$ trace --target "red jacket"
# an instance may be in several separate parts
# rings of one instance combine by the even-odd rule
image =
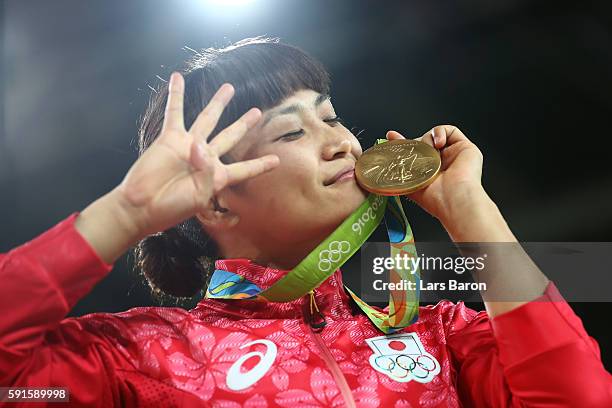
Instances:
[[[106,407],[117,406],[312,407],[316,406],[403,407],[455,407],[459,406],[512,407],[527,406],[612,407],[611,376],[602,365],[596,341],[588,336],[579,320],[551,282],[541,299],[548,302],[532,302],[490,320],[485,312],[476,312],[460,304],[443,301],[434,306],[420,307],[419,321],[391,338],[386,338],[352,305],[343,289],[339,270],[315,291],[315,299],[328,324],[318,332],[308,325],[309,304],[306,298],[283,304],[263,303],[246,300],[202,300],[192,311],[167,307],[141,307],[117,314],[97,313],[75,318],[64,318],[77,301],[110,272],[113,266],[103,263],[74,227],[77,212],[32,241],[0,256],[0,385],[17,387],[52,386],[69,388],[71,404]],[[217,266],[241,274],[264,289],[286,272],[262,267],[245,260],[224,260]]]

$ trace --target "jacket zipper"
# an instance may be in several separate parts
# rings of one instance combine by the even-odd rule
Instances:
[[[321,356],[329,369],[340,391],[346,406],[350,408],[355,408],[356,406],[352,392],[347,382],[345,377],[319,332],[323,328],[313,324],[312,307],[311,309],[311,316],[309,316],[309,331],[315,343],[322,352]],[[325,317],[319,312],[314,299],[314,293],[310,292],[310,298],[311,306],[314,302],[317,311],[321,317]]]

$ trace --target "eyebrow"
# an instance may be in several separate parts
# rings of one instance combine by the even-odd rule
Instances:
[[[302,105],[294,104],[280,110],[277,112],[273,112],[263,121],[262,128],[271,120],[276,117],[282,115],[290,114],[302,111],[303,109]],[[319,94],[315,100],[314,107],[317,107],[330,98],[330,94]]]

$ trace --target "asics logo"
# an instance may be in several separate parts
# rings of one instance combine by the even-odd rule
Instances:
[[[272,341],[264,339],[258,339],[245,344],[239,348],[242,349],[257,344],[262,344],[267,348],[264,353],[257,351],[250,352],[242,356],[236,361],[232,365],[227,372],[226,383],[229,389],[235,391],[243,390],[250,387],[262,378],[269,370],[275,361],[277,354],[277,347]],[[243,364],[248,360],[254,357],[259,358],[258,364],[248,370],[243,370]]]

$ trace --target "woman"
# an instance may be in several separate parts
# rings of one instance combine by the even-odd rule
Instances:
[[[356,183],[352,169],[363,151],[357,139],[341,123],[329,98],[329,76],[320,64],[296,48],[268,40],[254,38],[221,50],[206,50],[191,60],[183,76],[174,72],[166,89],[155,95],[143,119],[139,157],[120,185],[79,213],[75,213],[44,234],[1,257],[0,384],[15,387],[68,387],[72,404],[102,406],[358,406],[362,407],[459,406],[611,406],[610,377],[601,364],[598,346],[553,286],[522,251],[502,261],[487,280],[512,293],[519,281],[529,283],[529,298],[548,302],[485,302],[487,314],[445,301],[420,309],[418,321],[386,338],[349,299],[339,269],[311,293],[294,301],[277,303],[246,299],[215,299],[212,293],[192,310],[159,307],[137,308],[118,314],[99,313],[76,318],[64,318],[72,306],[111,270],[113,262],[136,242],[139,265],[155,292],[187,298],[205,288],[209,274],[238,277],[236,282],[263,291],[290,271],[364,202],[367,195]],[[456,127],[437,126],[420,139],[441,150],[442,171],[434,183],[409,197],[440,221],[454,241],[516,242],[499,211],[480,185],[482,154]],[[410,345],[421,353],[405,368],[398,359],[396,368],[406,369],[405,376],[376,367],[378,353],[385,347],[399,352]],[[387,139],[403,138],[398,132],[389,131]]]

